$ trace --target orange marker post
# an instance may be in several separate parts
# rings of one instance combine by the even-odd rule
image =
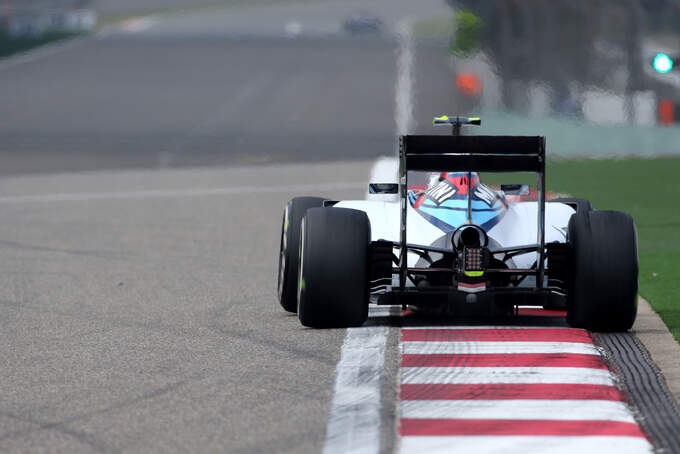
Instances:
[[[672,102],[668,99],[664,99],[659,102],[658,106],[658,110],[659,124],[663,126],[670,126],[674,121],[674,107]]]
[[[467,96],[473,96],[481,94],[483,87],[482,83],[477,74],[473,73],[463,73],[456,76],[456,84],[458,88],[461,93]]]

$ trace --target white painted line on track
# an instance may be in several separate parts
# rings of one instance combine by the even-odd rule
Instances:
[[[402,354],[475,354],[479,353],[492,354],[550,353],[566,353],[600,355],[599,348],[592,344],[571,342],[515,342],[511,341],[493,342],[451,342],[411,341],[402,343]]]
[[[380,306],[372,304],[369,307],[369,317],[397,317],[401,315],[401,306]]]
[[[407,19],[403,19],[397,26],[398,37],[397,76],[395,90],[395,119],[397,136],[407,134],[412,131],[413,123],[413,88],[414,78],[413,73],[414,51],[414,41],[411,21]]]
[[[400,408],[400,417],[405,418],[447,419],[453,416],[457,419],[465,419],[554,420],[601,420],[626,422],[635,423],[634,418],[625,403],[614,401],[581,400],[413,400],[401,401]]]
[[[380,424],[381,420],[380,409],[381,405],[380,386],[388,328],[384,327],[349,328],[341,352],[341,357],[336,370],[336,378],[324,450],[324,454],[345,453],[378,453],[380,448]]]
[[[129,33],[138,33],[146,30],[154,26],[159,21],[153,16],[141,16],[128,19],[119,24],[117,28],[124,32]]]
[[[532,384],[576,384],[615,385],[615,378],[609,370],[571,367],[438,367],[405,367],[401,369],[402,384]]]
[[[396,79],[394,95],[395,101],[394,117],[396,129],[396,137],[413,132],[413,119],[414,51],[415,45],[412,28],[412,21],[406,17],[397,24],[397,40],[398,44],[396,64]],[[398,183],[398,143],[395,143],[395,151],[393,156],[379,158],[371,168],[369,183]],[[368,200],[399,201],[398,195],[393,194],[367,195]]]
[[[384,352],[388,331],[387,327],[348,328],[337,370],[335,389],[324,449],[324,453],[377,453],[380,449],[380,379],[384,362]],[[411,21],[405,20],[399,24],[399,48],[397,60],[397,80],[395,88],[395,119],[397,135],[408,133],[412,128],[413,41]],[[397,177],[393,159],[377,160],[371,171],[371,178],[386,179],[378,182],[393,182]],[[370,316],[390,316],[399,315],[401,311],[399,307],[382,308],[370,307]]]
[[[24,195],[4,196],[0,197],[0,204],[42,203],[79,201],[106,200],[146,199],[157,198],[198,197],[202,196],[225,195],[262,194],[270,193],[318,191],[353,190],[364,188],[366,184],[362,182],[342,182],[338,183],[304,184],[272,185],[273,186],[257,185],[195,189],[173,190],[154,190],[107,192],[85,192],[32,195]]]
[[[401,453],[455,453],[494,454],[503,453],[542,454],[546,453],[555,454],[593,453],[601,454],[652,453],[652,447],[646,439],[638,437],[610,436],[412,436],[401,438]]]

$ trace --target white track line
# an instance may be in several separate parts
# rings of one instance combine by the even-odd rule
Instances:
[[[600,355],[599,349],[592,344],[571,342],[515,342],[511,341],[495,342],[448,342],[410,341],[401,343],[403,354],[476,354],[480,353],[489,354],[547,353],[567,353]]]
[[[585,416],[589,420],[600,420],[626,422],[635,423],[634,418],[625,403],[613,401],[579,400],[421,400],[402,401],[400,405],[400,417],[405,418],[425,418],[444,419],[453,417],[460,419],[559,420],[583,420]]]
[[[616,384],[615,378],[609,370],[569,367],[410,367],[401,368],[402,384],[532,384],[579,384],[612,385]]]
[[[396,136],[412,133],[414,124],[413,117],[413,92],[414,76],[413,69],[415,45],[412,30],[412,21],[407,18],[397,23],[397,39],[398,45],[396,65],[395,106],[394,117],[396,129]],[[380,158],[374,163],[370,175],[370,182],[381,183],[398,183],[398,143],[395,143],[395,151],[393,156]],[[368,200],[399,201],[398,196],[393,194],[367,195]]]
[[[257,185],[196,189],[174,190],[154,190],[106,192],[60,193],[55,194],[0,196],[0,204],[42,203],[101,200],[115,200],[165,198],[190,197],[221,195],[233,195],[275,193],[287,192],[296,193],[311,191],[319,192],[341,190],[354,190],[363,188],[367,185],[362,182],[342,182],[338,183],[275,185],[271,186]]]
[[[408,453],[459,453],[492,454],[506,453],[539,454],[547,453],[555,454],[593,453],[602,454],[645,453],[652,453],[652,447],[645,438],[616,436],[585,436],[581,437],[573,436],[418,436],[416,437],[404,437],[401,441],[401,452]]]
[[[384,362],[384,350],[388,331],[388,327],[365,327],[348,330],[342,349],[340,362],[337,367],[336,382],[326,440],[323,453],[378,453],[380,449],[380,378]],[[397,61],[397,79],[395,89],[395,119],[397,134],[407,134],[412,128],[413,40],[410,21],[402,21],[399,25],[399,47]],[[379,316],[385,314],[394,315],[395,309],[391,308],[383,312],[376,308],[371,311],[371,316]],[[393,164],[388,163],[380,173],[392,178]],[[371,176],[376,173],[375,166]]]
[[[119,24],[117,28],[121,31],[128,33],[138,33],[146,30],[152,27],[157,24],[158,20],[153,16],[141,16],[128,19]]]
[[[324,448],[323,452],[327,454],[340,453],[378,453],[380,448],[380,430],[381,414],[380,384],[384,361],[384,354],[388,328],[383,327],[348,328],[337,369],[334,392]]]
[[[413,72],[414,50],[414,40],[412,32],[412,25],[410,20],[404,19],[397,26],[398,37],[397,74],[395,92],[395,119],[397,136],[407,134],[412,131],[413,123],[413,104],[412,100],[413,92],[412,88],[414,81]]]
[[[371,304],[373,305],[369,305],[369,317],[397,317],[401,315],[401,306],[380,306]]]

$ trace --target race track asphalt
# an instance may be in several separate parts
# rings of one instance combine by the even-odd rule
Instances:
[[[279,309],[275,291],[281,215],[285,202],[300,192],[339,198],[363,197],[372,157],[394,153],[395,43],[387,39],[287,39],[271,36],[246,38],[202,34],[175,36],[113,31],[22,61],[0,62],[0,200],[0,308],[0,452],[318,452],[323,446],[334,379],[345,330],[303,330],[296,318]]]
[[[323,444],[330,398],[344,330],[303,330],[296,318],[281,311],[275,296],[276,266],[282,206],[294,193],[291,185],[339,184],[340,190],[318,190],[316,194],[340,197],[361,197],[365,187],[350,183],[367,179],[366,163],[324,165],[84,174],[64,178],[39,176],[3,179],[2,193],[80,194],[75,200],[1,199],[0,327],[0,450],[6,452],[187,452],[318,452]],[[241,189],[264,177],[261,192],[253,194]],[[201,195],[216,188],[237,190],[231,194]]]
[[[383,34],[359,38],[338,33],[341,21],[362,2],[282,6],[274,8],[213,11],[158,18],[139,29],[109,28],[62,51],[57,50],[24,63],[23,56],[0,64],[0,147],[1,175],[42,172],[132,168],[149,168],[368,159],[395,153],[395,63],[397,48],[394,36],[400,6],[408,14],[415,8],[406,1],[374,0],[368,3],[392,18]],[[284,34],[286,22],[299,17],[327,25],[325,34],[317,31],[304,32],[307,23],[300,19],[303,32],[292,39]],[[439,64],[423,72],[421,82],[431,92],[432,80],[446,73],[446,59],[439,59]],[[448,9],[437,1],[426,1],[419,14]],[[448,99],[452,86],[443,86],[438,99]],[[435,46],[423,54],[443,55],[445,51]],[[433,114],[428,108],[425,125]]]
[[[320,42],[313,40],[289,41],[265,38],[236,41],[208,37],[175,39],[171,38],[136,40],[122,35],[105,39],[87,41],[71,52],[47,58],[39,64],[14,67],[0,73],[4,85],[0,95],[4,120],[0,123],[2,172],[6,175],[18,172],[84,170],[111,168],[165,167],[365,158],[392,152],[394,67],[393,44],[374,39],[357,46],[356,41]]]

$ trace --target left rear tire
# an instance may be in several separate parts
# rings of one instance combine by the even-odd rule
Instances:
[[[297,294],[299,250],[300,226],[303,218],[308,209],[312,208],[321,207],[326,199],[317,197],[295,197],[288,202],[284,210],[281,233],[278,278],[278,295],[280,303],[283,309],[294,314],[297,310]]]
[[[304,326],[318,328],[361,326],[368,318],[369,287],[369,258],[371,237],[369,220],[365,212],[357,210],[340,208],[313,208],[308,210],[302,222],[301,231],[301,244],[298,293],[298,317]]]

